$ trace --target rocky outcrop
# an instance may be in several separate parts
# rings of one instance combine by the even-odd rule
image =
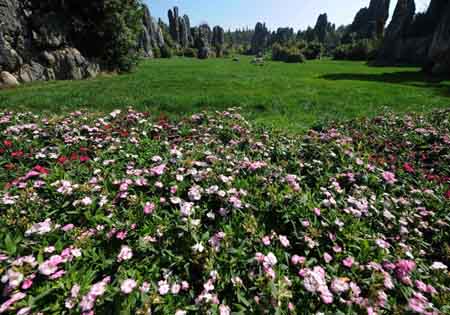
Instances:
[[[81,79],[95,76],[99,70],[99,66],[94,62],[84,57],[77,48],[72,45],[69,38],[69,31],[64,19],[64,15],[57,12],[42,10],[31,1],[21,0],[0,0],[0,71],[6,71],[22,82],[28,82],[40,80],[67,79]]]
[[[438,74],[445,73],[450,73],[450,5],[448,2],[444,12],[444,13],[433,35],[433,36],[428,53],[428,57],[429,69],[432,73]]]
[[[383,37],[385,26],[388,19],[389,15],[390,0],[371,0],[369,6],[370,7],[363,8],[357,13],[352,24],[351,25],[348,32],[345,37],[346,37],[345,41],[348,41],[352,39],[374,39]]]
[[[181,47],[185,48],[189,47],[192,43],[192,37],[189,18],[185,15],[184,17],[179,16],[179,11],[178,7],[174,7],[174,8],[168,11],[169,24],[169,28],[171,36],[175,43]]]
[[[2,71],[1,73],[0,71],[0,88],[13,87],[20,85],[17,79],[10,73],[6,71]]]
[[[255,27],[255,29],[253,37],[251,43],[251,53],[254,54],[259,54],[264,52],[264,51],[268,46],[271,34],[267,28],[265,24],[258,22]]]
[[[425,57],[426,51],[419,52],[416,47],[410,47],[415,45],[414,41],[408,41],[407,35],[412,23],[414,19],[416,9],[414,0],[399,0],[395,9],[392,20],[387,29],[382,46],[379,53],[378,60],[379,65],[380,64],[411,63],[419,61]],[[424,38],[420,41],[422,45],[425,44],[424,50],[428,46],[427,39]]]
[[[150,13],[148,6],[144,5],[142,27],[142,32],[139,41],[139,48],[142,52],[145,57],[153,57],[153,50],[163,47],[165,43],[163,33],[161,28],[158,22]]]
[[[328,21],[328,17],[326,13],[322,14],[320,14],[318,18],[315,26],[313,30],[315,35],[315,37],[320,43],[324,43],[327,36],[330,32],[334,31],[334,26]]]
[[[450,0],[432,0],[426,13],[415,14],[415,4],[414,0],[399,0],[397,4],[393,18],[388,28],[376,62],[377,65],[384,65],[405,64],[422,66],[426,70],[435,73],[450,72]]]
[[[219,26],[215,26],[213,29],[212,41],[212,45],[215,47],[222,47],[225,43],[225,33],[223,28]]]
[[[206,24],[203,24],[199,26],[194,28],[193,29],[193,33],[194,45],[197,50],[198,48],[198,56],[200,59],[204,59],[208,58],[211,54],[211,43],[213,34],[210,27]]]

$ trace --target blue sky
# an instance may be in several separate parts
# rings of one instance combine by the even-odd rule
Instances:
[[[351,23],[356,12],[361,8],[368,5],[371,0],[144,0],[150,7],[153,16],[162,18],[167,22],[167,10],[175,5],[179,7],[181,14],[188,14],[191,20],[192,25],[197,25],[203,22],[207,22],[211,25],[221,25],[226,29],[247,26],[253,28],[257,21],[265,21],[271,29],[275,29],[281,26],[290,26],[296,29],[304,29],[309,25],[313,26],[319,14],[325,12],[328,14],[330,21],[338,25]],[[430,0],[415,0],[419,10],[425,9]],[[391,0],[392,12],[397,1]]]

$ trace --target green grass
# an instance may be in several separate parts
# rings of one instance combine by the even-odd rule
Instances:
[[[234,62],[230,59],[214,59],[203,61],[195,59],[187,59],[177,58],[169,60],[163,59],[144,61],[134,73],[120,76],[102,76],[92,80],[82,81],[61,81],[29,84],[14,90],[0,91],[0,108],[20,110],[47,111],[59,113],[83,108],[95,111],[107,111],[120,107],[132,106],[140,110],[147,110],[158,115],[176,116],[194,112],[207,108],[222,109],[232,106],[240,106],[251,120],[295,131],[332,119],[346,119],[361,116],[369,116],[382,112],[386,107],[396,112],[415,111],[419,112],[450,106],[450,81],[431,82],[416,68],[395,67],[383,68],[370,67],[360,62],[342,62],[327,60],[309,62],[305,64],[288,64],[276,62],[268,62],[263,67],[250,64],[250,58],[242,56],[240,62]]]

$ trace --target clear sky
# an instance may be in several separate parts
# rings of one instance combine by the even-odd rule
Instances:
[[[318,15],[327,12],[330,21],[338,25],[351,23],[356,13],[359,9],[368,5],[371,0],[143,0],[149,5],[153,16],[163,18],[167,23],[167,13],[168,9],[176,5],[180,10],[180,14],[188,14],[191,20],[191,25],[197,25],[203,22],[208,22],[211,26],[216,25],[220,25],[226,29],[232,29],[246,27],[253,28],[257,21],[265,21],[270,29],[275,29],[279,27],[290,26],[297,30],[304,29],[308,26],[314,26]],[[427,6],[430,0],[416,0],[417,10],[424,10]],[[398,0],[391,0],[391,14]]]

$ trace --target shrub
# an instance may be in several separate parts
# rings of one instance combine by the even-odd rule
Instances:
[[[162,47],[161,48],[161,57],[164,58],[172,58],[173,54],[173,51],[167,44]]]
[[[333,54],[333,58],[337,60],[343,60],[366,61],[371,60],[376,57],[377,52],[377,48],[378,44],[375,41],[367,39],[361,39],[350,44],[346,44],[338,46],[335,50]]]
[[[82,6],[79,0],[67,0],[63,1],[43,0],[38,1],[29,1],[32,8],[38,8],[43,11],[54,12],[58,12],[60,18],[64,20],[64,26],[70,34],[70,39],[79,50],[86,56],[100,60],[104,68],[121,71],[130,71],[137,63],[139,59],[139,55],[136,47],[137,41],[142,29],[142,6],[140,0],[132,0],[84,1]]]
[[[309,60],[320,59],[322,56],[324,52],[324,47],[321,43],[315,42],[310,42],[312,43],[308,43],[304,49],[303,48],[302,52],[308,61]]]
[[[196,49],[192,48],[185,48],[183,52],[183,56],[186,57],[193,58],[197,57],[198,53],[198,51]]]
[[[152,49],[154,58],[161,58],[161,49],[159,47],[155,47]]]
[[[298,48],[294,47],[292,48],[284,47],[277,43],[275,43],[272,47],[272,60],[277,61],[281,61],[291,63],[303,63],[305,60],[305,58]]]

